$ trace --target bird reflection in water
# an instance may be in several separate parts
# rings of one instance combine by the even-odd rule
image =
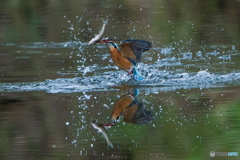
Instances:
[[[113,146],[109,139],[108,134],[106,129],[114,126],[118,123],[119,123],[122,116],[123,116],[123,121],[128,123],[130,124],[141,125],[148,124],[153,118],[152,113],[151,111],[147,111],[145,110],[142,102],[137,99],[138,93],[140,92],[136,89],[132,89],[134,90],[129,90],[128,94],[122,96],[114,103],[111,117],[112,121],[113,122],[99,124],[94,121],[91,123],[93,127],[103,134],[104,138],[107,140],[108,146],[114,147]]]

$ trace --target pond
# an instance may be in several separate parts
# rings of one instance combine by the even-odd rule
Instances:
[[[228,1],[224,0],[202,1],[166,0],[140,1],[135,0],[125,1],[72,0],[68,1],[5,0],[0,3],[0,134],[0,156],[4,159],[130,159],[144,160],[149,159],[239,159],[238,154],[240,147],[240,99],[240,0]],[[112,60],[109,51],[103,43],[88,47],[88,43],[102,27],[102,18],[108,19],[104,36],[114,39],[118,44],[125,39],[140,39],[152,42],[153,46],[150,50],[143,53],[141,62],[136,67],[143,77],[143,81],[135,81],[125,72],[115,65]],[[210,156],[211,151],[216,152],[233,152],[233,156]],[[109,123],[118,117],[116,123]],[[98,124],[107,124],[112,126],[104,126]]]

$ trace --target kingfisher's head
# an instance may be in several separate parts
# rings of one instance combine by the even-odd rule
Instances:
[[[112,116],[112,123],[118,123],[119,122],[121,117],[122,117],[123,114],[122,113],[118,114],[119,113],[113,113]]]
[[[107,38],[102,40],[98,43],[104,43],[109,49],[114,48],[118,49],[119,51],[119,49],[116,43],[113,39],[109,38]]]

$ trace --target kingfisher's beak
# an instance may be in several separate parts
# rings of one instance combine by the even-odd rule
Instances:
[[[97,43],[108,43],[110,41],[108,40],[102,40]]]

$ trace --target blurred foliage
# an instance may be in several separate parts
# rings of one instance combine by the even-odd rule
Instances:
[[[94,33],[98,31],[101,25],[101,17],[109,17],[109,23],[107,27],[106,35],[113,37],[117,37],[119,40],[127,38],[142,38],[162,43],[166,45],[178,43],[195,43],[203,45],[206,44],[230,44],[239,42],[240,38],[240,22],[239,18],[240,6],[238,0],[226,1],[228,0],[213,0],[209,1],[205,0],[197,1],[187,0],[162,0],[146,1],[128,0],[116,2],[112,0],[104,1],[93,0],[89,1],[72,0],[68,1],[57,0],[53,1],[29,0],[2,0],[0,7],[1,11],[0,28],[0,34],[1,38],[0,43],[18,42],[47,41],[53,41],[58,42],[72,40],[78,40],[87,42]]]

